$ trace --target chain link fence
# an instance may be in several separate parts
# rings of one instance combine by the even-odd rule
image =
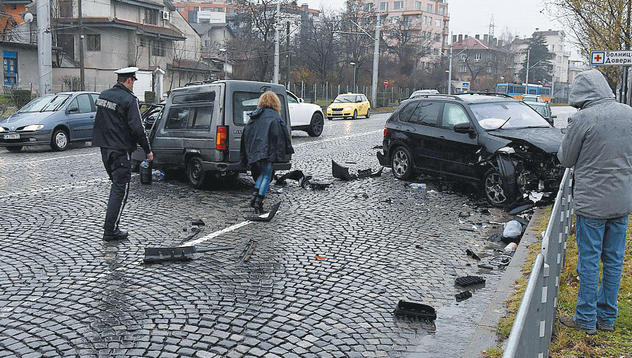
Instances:
[[[523,297],[509,336],[503,358],[515,358],[530,357],[545,358],[549,356],[548,352],[556,317],[557,303],[561,271],[564,266],[567,241],[572,225],[573,204],[572,189],[572,169],[566,169],[556,199],[542,242],[541,252],[536,256]]]

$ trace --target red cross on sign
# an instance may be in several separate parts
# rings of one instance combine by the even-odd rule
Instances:
[[[596,57],[595,55],[595,60],[596,62],[600,62],[602,58],[598,53]]]

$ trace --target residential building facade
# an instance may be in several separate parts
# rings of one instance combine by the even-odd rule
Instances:
[[[383,31],[387,32],[392,29],[397,27],[406,31],[411,31],[414,35],[427,50],[420,62],[426,64],[437,61],[443,55],[448,47],[449,25],[450,18],[447,0],[363,0],[363,11],[368,12],[379,11],[382,17]]]
[[[513,65],[513,57],[508,48],[501,43],[495,38],[491,38],[487,35],[470,37],[469,35],[453,35],[453,42],[452,77],[455,81],[466,82],[470,82],[470,89],[474,91],[485,91],[494,92],[498,82],[510,81],[513,76],[512,63]]]

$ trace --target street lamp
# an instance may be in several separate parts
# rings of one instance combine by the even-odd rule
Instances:
[[[354,92],[357,92],[356,85],[356,63],[354,62],[350,62],[350,64],[353,68],[353,87],[352,87]]]

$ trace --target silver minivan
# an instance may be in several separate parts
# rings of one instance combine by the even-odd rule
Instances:
[[[266,91],[272,91],[278,95],[282,105],[281,115],[285,122],[288,133],[292,133],[285,86],[262,82],[226,80],[174,89],[170,94],[162,112],[149,131],[149,138],[154,156],[153,168],[163,170],[167,175],[184,172],[189,183],[194,187],[201,188],[210,176],[236,176],[241,172],[245,172],[246,168],[241,162],[241,137],[245,126],[250,118],[248,114],[256,109],[259,96]],[[134,168],[146,157],[140,148],[132,156]],[[288,163],[274,163],[274,170],[289,170],[292,164]]]

